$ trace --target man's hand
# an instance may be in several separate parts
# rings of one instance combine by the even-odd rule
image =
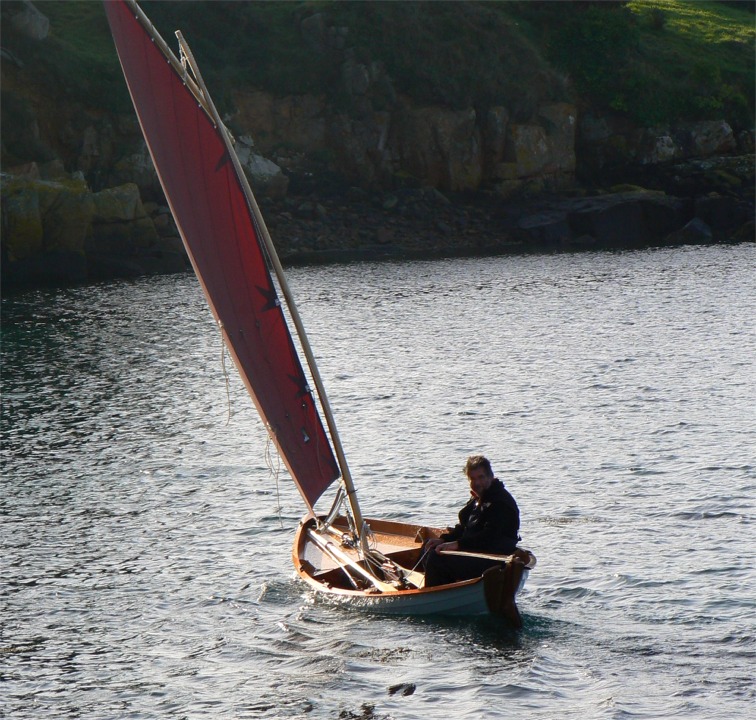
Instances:
[[[426,551],[429,551],[444,543],[444,541],[440,538],[430,538],[425,542],[425,547]]]
[[[457,541],[445,542],[443,541],[435,545],[435,552],[440,553],[443,551],[454,551],[459,550],[459,545]]]

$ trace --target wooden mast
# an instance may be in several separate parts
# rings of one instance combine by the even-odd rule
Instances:
[[[352,512],[358,534],[362,535],[364,522],[357,498],[353,481],[333,415],[317,365],[299,313],[279,258],[253,193],[231,141],[231,135],[223,123],[208,91],[192,53],[179,30],[176,34],[183,54],[190,66],[194,77],[192,84],[198,88],[200,101],[220,131],[259,231],[266,251],[273,267],[303,349],[319,397],[341,472],[350,508]]]

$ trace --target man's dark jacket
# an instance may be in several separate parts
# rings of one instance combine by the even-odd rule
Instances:
[[[475,552],[508,553],[513,551],[519,539],[519,509],[514,499],[500,480],[494,479],[490,486],[478,500],[474,495],[459,513],[459,523],[450,531],[441,535],[443,541],[457,541],[460,550]]]

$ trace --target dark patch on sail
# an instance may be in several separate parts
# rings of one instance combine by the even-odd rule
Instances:
[[[227,149],[224,148],[224,151],[215,167],[215,172],[219,171],[226,165],[230,162],[230,156]]]
[[[279,306],[279,300],[275,288],[271,286],[267,288],[257,285],[256,287],[266,300],[265,304],[262,308],[263,311],[273,310]]]
[[[296,397],[299,398],[309,395],[311,391],[303,373],[301,376],[295,376],[291,375],[287,376],[298,386],[298,391]]]

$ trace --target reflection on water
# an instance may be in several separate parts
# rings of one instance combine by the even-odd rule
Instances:
[[[289,276],[325,380],[366,514],[447,525],[466,498],[461,466],[467,453],[485,451],[523,509],[523,541],[540,559],[520,600],[526,628],[513,634],[490,618],[463,620],[376,617],[322,603],[292,576],[289,544],[303,508],[284,472],[266,460],[268,440],[227,357],[194,277],[183,276],[22,293],[2,301],[2,541],[4,550],[0,613],[4,706],[10,717],[476,717],[554,718],[660,717],[747,718],[754,699],[752,677],[754,592],[753,557],[756,337],[753,323],[754,245],[625,253],[350,265],[293,269]]]

